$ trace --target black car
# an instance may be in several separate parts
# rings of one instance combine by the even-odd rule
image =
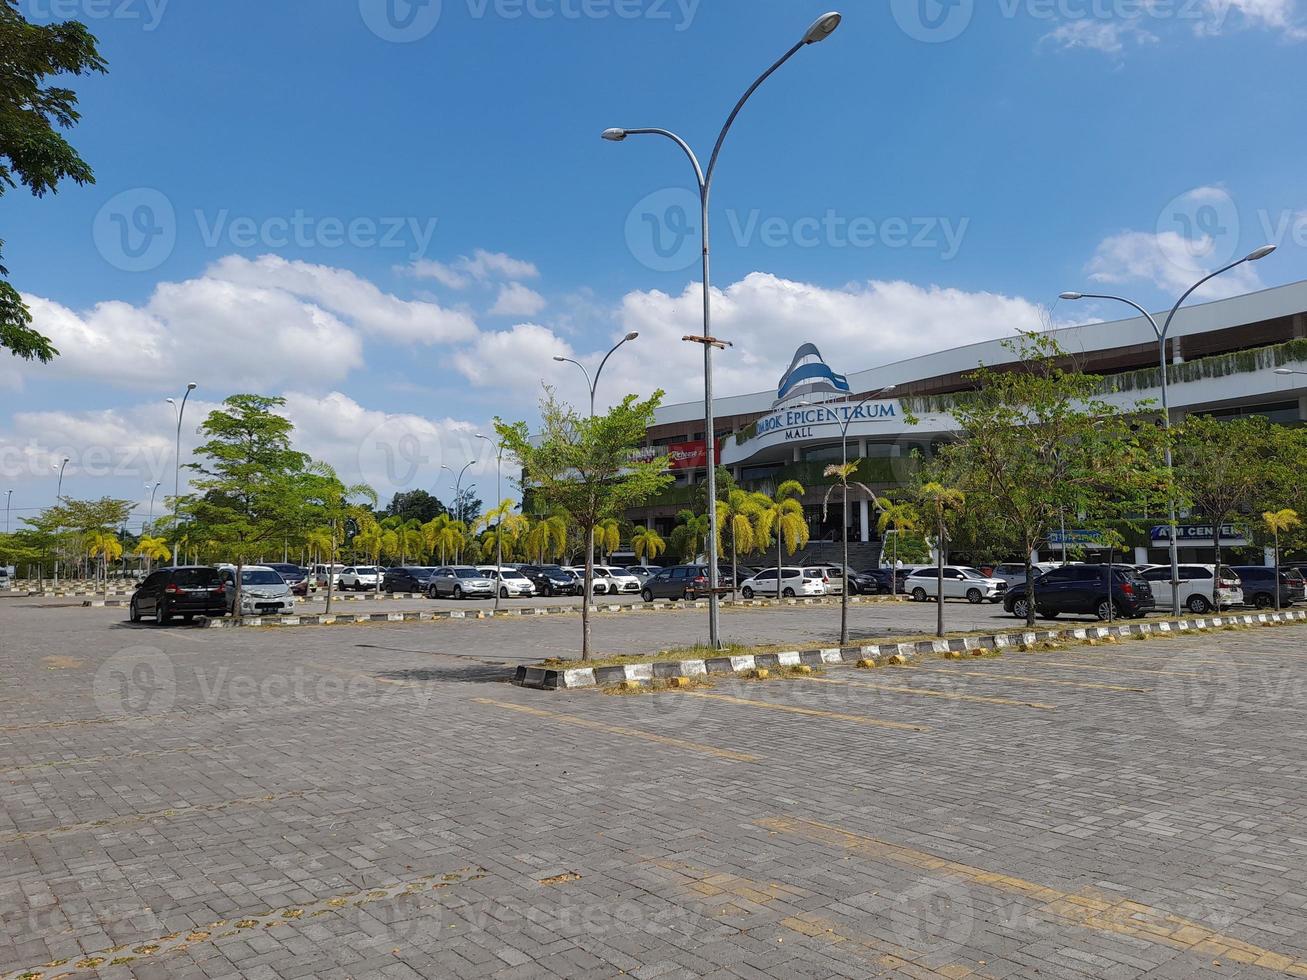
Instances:
[[[1232,566],[1242,583],[1245,603],[1253,605],[1260,609],[1272,608],[1276,605],[1274,584],[1276,575],[1274,567],[1260,566]],[[1288,607],[1307,598],[1307,583],[1297,569],[1281,568],[1279,576],[1280,607]]]
[[[549,597],[561,595],[566,596],[579,595],[583,586],[572,573],[557,565],[520,565],[518,570],[534,584],[539,595]]]
[[[710,590],[708,566],[698,565],[688,565],[663,569],[644,583],[641,594],[646,603],[658,598],[681,599],[695,599],[701,596],[707,596]]]
[[[1054,569],[1035,579],[1036,612],[1041,618],[1052,619],[1063,613],[1097,616],[1101,620],[1108,620],[1113,614],[1109,602],[1108,567],[1093,565],[1069,565]],[[1115,616],[1122,618],[1139,618],[1156,608],[1150,585],[1131,568],[1112,567],[1111,600],[1115,607]],[[1004,610],[1020,618],[1025,619],[1029,608],[1025,583],[1019,583],[1011,588],[1004,599]]]
[[[290,586],[293,594],[301,596],[307,596],[308,590],[308,571],[302,567],[291,563],[264,563],[264,567],[270,568],[279,573],[286,584]]]
[[[855,595],[891,594],[893,590],[893,578],[891,569],[876,569],[864,572],[850,571],[848,577],[850,588],[850,594]]]
[[[911,570],[906,568],[894,569],[883,567],[857,573],[858,577],[873,580],[875,587],[869,590],[862,590],[867,594],[892,594],[905,592],[905,581]]]
[[[386,593],[425,593],[430,579],[435,570],[433,567],[407,566],[387,569],[383,575],[382,588]]]
[[[198,615],[221,617],[227,614],[228,595],[217,568],[206,566],[185,566],[160,570],[150,574],[134,593],[130,601],[130,621],[137,622],[149,617],[162,626],[178,615],[188,622]]]

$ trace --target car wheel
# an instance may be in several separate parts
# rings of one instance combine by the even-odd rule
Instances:
[[[1210,602],[1206,597],[1199,595],[1193,595],[1188,601],[1187,606],[1190,611],[1196,614],[1203,614],[1207,612],[1212,608]]]
[[[652,603],[654,599],[652,592],[648,589],[645,589],[641,594],[642,601],[646,603]]]
[[[1017,618],[1024,620],[1028,619],[1030,609],[1028,599],[1020,598],[1013,602],[1011,609],[1012,614]]]
[[[783,592],[783,596],[787,598],[795,598],[796,596],[795,590],[792,588],[786,588]]]
[[[979,589],[974,588],[967,590],[966,597],[969,603],[974,604],[980,604],[983,600],[983,596]]]
[[[1273,604],[1273,598],[1270,594],[1264,593],[1258,593],[1254,598],[1254,606],[1258,609],[1265,609],[1270,608]]]
[[[1119,611],[1114,608],[1114,604],[1105,598],[1098,605],[1096,611],[1098,619],[1105,622],[1113,618],[1119,618]]]
[[[501,587],[499,594],[501,599],[509,599],[509,590],[505,587]]]
[[[456,600],[461,600],[463,597],[463,591],[461,587],[456,585],[453,590],[452,597]]]
[[[158,602],[156,606],[154,618],[156,625],[163,626],[170,622],[171,616],[165,610],[163,602]]]
[[[911,594],[913,600],[919,602],[925,602],[929,599],[923,587],[915,587]]]
[[[434,586],[428,587],[427,594],[428,598],[434,600],[438,598],[438,594]]]
[[[752,600],[755,594],[753,589],[747,586],[742,589],[742,595],[744,599],[748,600]]]
[[[554,593],[552,587],[549,585],[545,585],[543,588],[541,593],[543,597],[552,597]]]
[[[135,599],[130,601],[129,610],[129,621],[133,623],[140,623],[142,618]]]

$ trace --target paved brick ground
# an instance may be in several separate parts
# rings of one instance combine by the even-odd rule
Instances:
[[[130,628],[120,613],[6,599],[0,618],[0,977],[27,971],[156,977],[903,976],[1263,977],[1307,972],[1307,835],[1303,830],[1307,628],[1285,627],[874,671],[832,670],[806,681],[724,682],[710,690],[627,697],[522,691],[503,682],[511,665],[568,645],[576,620],[501,621],[283,631]],[[601,617],[596,632],[604,649],[647,649],[698,637],[702,613]],[[784,643],[828,636],[832,610],[782,609],[724,616],[730,635]],[[857,629],[886,630],[889,611],[858,612]],[[904,606],[907,630],[934,610]]]

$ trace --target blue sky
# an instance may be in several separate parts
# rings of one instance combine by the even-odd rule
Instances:
[[[208,406],[238,389],[284,394],[308,449],[388,493],[439,481],[479,453],[474,437],[495,414],[529,418],[543,379],[580,402],[579,371],[551,360],[553,352],[590,359],[631,328],[643,335],[611,364],[600,399],[661,384],[676,401],[697,391],[696,361],[676,339],[694,324],[698,301],[694,238],[668,258],[653,246],[676,244],[691,171],[675,146],[656,138],[601,142],[606,126],[665,126],[706,154],[733,100],[833,0],[450,0],[413,7],[404,0],[321,0],[312,4],[177,0],[21,0],[33,21],[80,17],[100,37],[110,74],[76,82],[85,119],[70,137],[97,173],[97,184],[37,201],[16,190],[0,201],[10,274],[65,355],[51,368],[0,360],[0,463],[18,506],[41,506],[55,493],[49,464],[70,455],[66,493],[141,498],[144,482],[171,478],[171,394],[198,381],[185,441]],[[740,345],[721,360],[723,394],[772,386],[798,343],[812,339],[843,372],[1038,325],[1063,288],[1108,287],[1160,308],[1202,270],[1272,239],[1281,251],[1213,287],[1215,296],[1301,279],[1307,230],[1298,109],[1305,16],[1291,0],[950,0],[897,0],[849,9],[837,35],[801,52],[759,91],[734,129],[718,170],[713,216],[719,333]],[[1114,310],[1060,304],[1052,319],[1116,315]],[[483,460],[471,476],[485,490],[494,476]]]

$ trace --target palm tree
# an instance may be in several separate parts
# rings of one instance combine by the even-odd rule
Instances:
[[[850,588],[850,580],[848,564],[848,492],[850,484],[850,478],[858,469],[858,462],[847,462],[827,466],[823,476],[836,478],[836,482],[829,487],[823,502],[823,521],[832,494],[837,488],[841,490],[843,503],[841,520],[842,560],[841,566],[843,579],[843,585],[841,589],[841,615],[840,642],[842,646],[848,644],[848,596]],[[865,484],[858,481],[852,481],[855,485],[861,488],[869,497],[873,505],[880,511],[882,505],[876,494]]]
[[[965,502],[964,494],[958,490],[946,487],[936,482],[930,482],[920,488],[918,495],[924,508],[931,519],[936,535],[937,595],[937,637],[944,637],[944,594],[943,581],[944,555],[947,542],[947,520],[950,515],[962,509]]]
[[[677,514],[677,525],[671,536],[671,543],[678,553],[689,563],[694,561],[705,546],[709,527],[708,515],[697,515],[689,510],[683,510]]]
[[[1280,591],[1280,533],[1286,533],[1301,525],[1301,521],[1297,512],[1291,509],[1283,509],[1276,512],[1264,512],[1262,516],[1267,529],[1274,535],[1275,591],[1275,611],[1279,612],[1281,608]],[[1215,608],[1219,611],[1219,605],[1214,601]],[[1219,568],[1215,578],[1220,579]]]
[[[909,502],[882,502],[877,522],[878,533],[884,538],[888,529],[894,531],[894,548],[891,566],[891,590],[895,599],[899,598],[897,583],[897,556],[899,539],[903,532],[914,532],[920,530],[920,516],[915,507]]]
[[[357,508],[355,516],[358,530],[354,538],[354,546],[357,551],[362,553],[373,566],[378,565],[385,539],[385,533],[369,508]],[[381,593],[381,578],[379,574],[375,592]]]
[[[448,564],[448,554],[453,553],[457,562],[462,549],[466,545],[467,527],[463,522],[455,520],[450,514],[441,514],[422,527],[426,547],[432,552],[439,552],[441,565]]]
[[[518,542],[525,535],[529,528],[529,520],[524,515],[513,513],[517,506],[513,500],[505,499],[496,507],[482,515],[477,522],[477,527],[486,530],[481,539],[482,551],[488,553],[493,549],[496,556],[496,566],[500,566],[505,558],[512,559]]]
[[[607,563],[611,563],[611,554],[620,547],[621,537],[621,526],[618,520],[611,517],[600,522],[595,526],[596,544],[601,554],[605,554]]]
[[[757,524],[760,545],[765,547],[775,536],[777,563],[776,595],[779,600],[782,595],[782,544],[786,547],[790,555],[808,543],[810,533],[801,501],[806,489],[795,480],[786,480],[778,487],[773,496],[759,495],[760,512]]]
[[[525,545],[528,556],[542,565],[550,559],[556,559],[562,555],[567,546],[567,521],[560,515],[555,514],[540,520],[534,524],[526,535]]]
[[[84,540],[86,552],[90,559],[100,558],[100,565],[103,575],[106,594],[108,589],[107,574],[107,566],[110,561],[116,561],[121,558],[124,549],[117,537],[110,531],[101,529],[90,532]]]
[[[758,527],[759,515],[764,505],[765,497],[759,500],[760,495],[736,488],[729,490],[726,500],[718,500],[718,532],[720,536],[722,524],[730,528],[733,591],[738,588],[738,555],[741,549],[747,554],[756,549],[759,540]]]
[[[632,547],[637,560],[644,561],[653,561],[665,552],[668,544],[656,530],[646,527],[637,527],[632,534]]]
[[[153,560],[166,561],[171,558],[172,553],[168,546],[165,538],[143,535],[139,540],[133,552],[133,556],[141,558],[147,562],[147,572],[152,569]]]

